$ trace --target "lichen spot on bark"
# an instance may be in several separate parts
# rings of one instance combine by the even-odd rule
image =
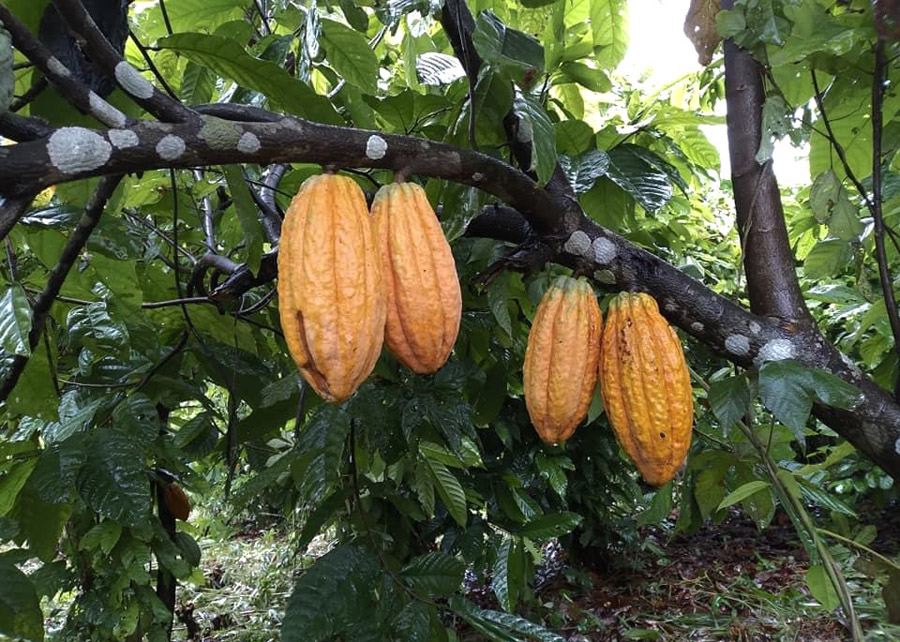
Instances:
[[[118,63],[115,69],[115,77],[120,86],[128,93],[137,98],[144,99],[148,99],[152,97],[154,92],[154,88],[152,84],[138,72],[139,71],[126,62],[123,61]]]
[[[112,151],[112,147],[108,141],[98,133],[82,127],[64,127],[55,131],[50,137],[47,144],[47,150],[51,164],[58,170],[65,174],[77,174],[81,172],[90,171],[103,166],[110,158]]]
[[[177,159],[182,156],[186,148],[185,142],[181,137],[173,135],[167,135],[158,142],[155,149],[158,154],[163,160],[172,161]]]
[[[236,149],[241,138],[242,133],[240,127],[234,123],[219,118],[206,116],[204,119],[204,123],[200,130],[199,135],[202,140],[212,149],[222,151],[228,151]]]
[[[586,233],[580,230],[575,230],[564,245],[564,251],[572,255],[585,257],[591,255],[591,239]]]
[[[738,356],[746,356],[750,351],[750,341],[746,336],[739,334],[733,334],[726,337],[724,344],[727,351]]]
[[[388,145],[386,141],[380,136],[376,135],[372,135],[367,139],[365,154],[371,160],[378,160],[384,157],[387,153]]]

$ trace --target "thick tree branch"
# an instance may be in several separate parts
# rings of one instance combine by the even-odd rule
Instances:
[[[68,239],[57,264],[50,273],[46,286],[36,300],[32,308],[32,324],[28,337],[30,352],[35,349],[45,326],[47,317],[71,268],[81,252],[98,222],[109,199],[121,180],[123,175],[115,175],[103,178],[91,197],[79,223]],[[0,402],[5,401],[17,383],[29,360],[28,356],[16,355],[13,359],[5,378],[0,383]]]
[[[37,194],[38,193],[34,192],[4,199],[0,198],[0,239],[6,239],[10,231],[25,213]]]
[[[755,157],[763,134],[762,109],[766,97],[762,69],[749,53],[741,49],[730,39],[724,43],[728,138],[736,212],[751,309],[754,313],[812,323],[801,292],[785,223],[780,194],[771,161],[759,164]],[[729,0],[722,4],[723,9],[731,7]]]
[[[45,121],[35,118],[20,116],[10,112],[0,114],[0,135],[17,142],[22,142],[34,140],[47,137],[51,135],[55,129]]]
[[[69,27],[85,40],[85,53],[111,77],[115,78],[120,87],[138,104],[160,120],[170,122],[182,122],[195,119],[197,115],[182,104],[154,86],[120,56],[103,34],[80,0],[53,0],[53,3]]]

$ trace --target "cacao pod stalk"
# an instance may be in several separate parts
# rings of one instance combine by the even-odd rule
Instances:
[[[601,393],[605,409],[620,444],[635,464],[645,481],[654,486],[661,486],[671,480],[683,462],[690,446],[693,417],[693,404],[690,377],[681,344],[675,332],[659,312],[656,301],[648,294],[622,292],[609,305],[601,353],[600,376]]]
[[[544,295],[537,309],[529,334],[524,363],[524,396],[531,421],[542,440],[548,444],[561,444],[568,440],[587,414],[597,382],[602,329],[602,315],[592,288],[586,279],[561,276],[552,283]]]
[[[340,403],[349,398],[372,371],[381,351],[385,318],[385,300],[379,260],[372,229],[371,220],[361,188],[351,178],[330,174],[310,177],[303,183],[285,215],[278,255],[278,292],[281,323],[289,350],[304,379],[327,403]]]
[[[452,252],[424,191],[418,184],[402,182],[385,185],[378,190],[371,207],[376,239],[379,246],[387,301],[387,315],[385,327],[385,342],[394,356],[409,369],[419,374],[432,374],[444,365],[455,343],[459,330],[462,308],[461,292]]]

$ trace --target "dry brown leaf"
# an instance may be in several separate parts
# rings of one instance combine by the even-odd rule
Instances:
[[[684,31],[688,38],[693,44],[698,54],[699,62],[705,66],[710,64],[713,53],[721,39],[716,30],[716,17],[720,9],[720,0],[692,0],[684,24]]]

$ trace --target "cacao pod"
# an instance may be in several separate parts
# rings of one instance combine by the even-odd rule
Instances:
[[[278,286],[280,319],[289,350],[303,377],[322,398],[331,403],[341,403],[351,396],[372,371],[382,349],[386,308],[380,267],[370,217],[362,190],[351,178],[325,173],[306,179],[285,214],[278,254]]]
[[[672,479],[685,458],[690,445],[693,416],[692,392],[690,378],[682,347],[676,334],[659,312],[656,301],[648,294],[622,292],[609,305],[601,353],[600,376],[601,394],[606,412],[620,444],[635,464],[645,481],[659,487]]]
[[[187,522],[191,509],[190,503],[185,493],[179,485],[174,482],[169,482],[164,489],[164,501],[168,510],[175,518]]]
[[[597,381],[602,329],[602,315],[592,288],[586,279],[561,276],[554,281],[544,295],[537,309],[529,335],[524,362],[524,396],[531,421],[542,440],[549,444],[560,444],[569,439],[588,412]]]
[[[451,250],[439,223],[423,189],[415,183],[393,183],[381,187],[376,194],[371,208],[376,238],[380,251],[387,302],[387,315],[385,329],[385,343],[396,358],[412,371],[421,374],[434,373],[445,363],[455,343],[459,330],[462,307],[461,291]]]

